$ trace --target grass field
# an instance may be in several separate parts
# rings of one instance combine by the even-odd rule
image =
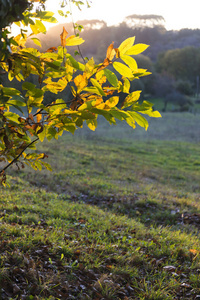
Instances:
[[[150,129],[146,132],[138,127],[135,131],[120,123],[116,126],[109,126],[100,118],[98,130],[94,133],[85,128],[74,135],[65,135],[57,141],[46,142],[38,149],[47,153],[54,172],[43,171],[36,172],[27,168],[20,171],[10,170],[9,182],[11,188],[1,188],[0,195],[1,208],[0,235],[1,262],[0,275],[0,299],[121,299],[125,300],[136,299],[200,299],[200,119],[200,115],[168,113],[161,119],[150,121]]]

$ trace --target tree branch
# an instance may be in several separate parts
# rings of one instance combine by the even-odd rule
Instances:
[[[18,156],[16,157],[6,166],[1,170],[0,169],[0,174],[1,174],[14,163],[17,161],[24,151],[34,143],[40,139],[38,138],[37,138],[34,140],[25,147],[19,154],[20,155],[16,155]]]

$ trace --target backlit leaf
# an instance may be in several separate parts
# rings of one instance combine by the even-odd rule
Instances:
[[[105,105],[111,108],[115,107],[118,103],[119,101],[119,97],[117,96],[113,96],[115,97],[112,97],[107,100],[106,99]]]
[[[113,47],[114,41],[113,43],[109,45],[108,50],[107,48],[106,59],[109,59],[107,60],[112,61],[113,57],[114,59],[115,53],[116,53],[114,48]]]
[[[129,113],[132,117],[138,124],[140,126],[145,128],[146,131],[148,127],[148,121],[142,116],[136,112],[130,112],[129,110]]]
[[[149,116],[149,117],[153,117],[157,118],[162,117],[160,113],[158,111],[154,111],[152,107],[153,105],[153,104],[147,101],[143,101],[143,103],[141,104],[137,103],[133,104],[132,109],[133,111],[137,111],[143,114],[145,114]]]
[[[88,85],[88,81],[84,73],[84,75],[79,74],[81,75],[79,75],[74,78],[74,82],[77,88],[77,93],[79,93]]]
[[[122,42],[118,48],[120,55],[120,59],[121,57],[121,56],[127,52],[127,50],[129,50],[131,48],[134,43],[135,39],[135,37],[132,37],[128,38],[124,41]]]
[[[61,34],[60,33],[61,42],[61,46],[64,47],[66,46],[66,40],[68,33],[65,29],[63,25],[63,30]]]
[[[40,40],[37,38],[31,38],[31,41],[32,39],[34,43],[40,47],[42,47],[41,44]]]
[[[127,55],[124,55],[120,57],[130,68],[130,69],[134,71],[138,69],[138,67],[135,59]]]
[[[141,91],[135,91],[131,93],[127,96],[122,104],[122,107],[121,108],[123,109],[130,106],[140,98]]]
[[[70,55],[68,57],[73,67],[77,69],[77,70],[84,71],[85,69],[85,65],[77,61]]]
[[[94,87],[97,88],[97,89],[102,96],[106,96],[106,95],[103,90],[101,86],[98,82],[98,81],[93,78],[90,79],[90,80]]]
[[[74,36],[70,36],[70,37],[66,39],[66,46],[75,46],[80,45],[85,42],[84,41],[82,38]]]
[[[126,55],[137,55],[145,51],[149,46],[150,45],[143,44],[139,44],[141,43],[137,44],[133,46],[128,50],[126,51]]]
[[[130,87],[130,81],[126,78],[123,79],[124,83],[122,86],[122,91],[125,93],[129,93]]]
[[[117,72],[118,72],[123,76],[128,77],[128,78],[133,76],[131,69],[125,65],[119,62],[115,62],[114,61],[113,66]]]

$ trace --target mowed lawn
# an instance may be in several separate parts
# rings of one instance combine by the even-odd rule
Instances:
[[[0,188],[0,246],[1,250],[0,263],[0,299],[124,299],[200,299],[200,120],[200,116],[187,113],[167,113],[160,119],[150,121],[150,129],[146,132],[138,127],[135,131],[120,123],[116,126],[110,126],[100,118],[98,130],[94,133],[85,128],[80,130],[73,136],[67,133],[57,141],[45,142],[39,146],[39,151],[45,151],[48,156],[47,162],[52,165],[53,171],[35,171],[28,168],[18,171],[10,168],[8,179],[11,188]]]

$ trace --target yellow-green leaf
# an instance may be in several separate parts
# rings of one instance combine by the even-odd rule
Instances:
[[[70,36],[70,37],[66,39],[66,46],[75,46],[80,45],[85,42],[84,41],[82,38],[74,36]]]
[[[113,108],[114,107],[118,104],[119,100],[119,97],[117,96],[113,96],[115,97],[112,97],[107,100],[106,99],[105,105],[109,107],[109,108]]]
[[[32,39],[34,43],[40,47],[42,47],[41,44],[40,40],[37,38],[31,38],[31,41]]]
[[[43,23],[39,20],[36,20],[35,23],[38,28],[40,31],[40,32],[45,33],[46,33],[46,28]]]
[[[79,74],[81,75],[79,75],[74,78],[74,82],[77,88],[77,92],[78,94],[88,85],[88,81],[84,73],[84,75]]]
[[[93,85],[93,86],[97,88],[100,94],[100,95],[105,96],[106,96],[106,95],[103,90],[101,86],[98,82],[98,81],[93,78],[90,79],[90,80]]]
[[[117,72],[118,72],[123,76],[128,77],[128,78],[133,76],[133,74],[130,68],[123,64],[119,62],[115,62],[114,61],[113,66]]]
[[[131,70],[136,71],[138,68],[137,63],[135,59],[127,55],[124,55],[120,57],[130,68]]]
[[[128,38],[120,44],[120,45],[118,49],[119,51],[120,57],[121,59],[121,55],[125,54],[127,51],[128,50],[131,48],[134,43],[135,39],[135,37],[132,37]]]
[[[19,115],[18,115],[15,113],[9,112],[5,112],[4,115],[6,118],[14,122],[19,124],[20,123],[19,119],[20,119]]]
[[[128,50],[127,49],[126,55],[137,55],[141,53],[146,50],[149,46],[149,45],[138,43],[140,44],[137,44],[133,46]]]
[[[68,55],[68,57],[73,67],[77,69],[77,70],[84,71],[85,69],[85,65],[77,61],[70,55]]]
[[[86,120],[87,125],[92,131],[96,131],[95,130],[97,126],[97,120],[95,119],[93,120]]]
[[[142,116],[136,112],[129,112],[131,111],[127,112],[130,114],[133,119],[137,122],[139,126],[144,127],[146,131],[148,128],[148,121]]]
[[[122,86],[122,90],[123,92],[128,94],[130,89],[130,81],[126,78],[123,79],[124,83]]]
[[[108,69],[104,69],[103,71],[106,77],[110,84],[114,86],[115,87],[119,86],[118,85],[118,81],[117,77],[113,72]]]
[[[123,109],[130,106],[140,98],[141,91],[135,91],[131,93],[125,98],[125,99],[123,103],[121,108]]]

